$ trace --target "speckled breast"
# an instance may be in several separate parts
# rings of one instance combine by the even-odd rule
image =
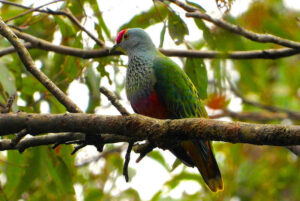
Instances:
[[[126,77],[126,92],[128,99],[130,102],[132,107],[136,113],[151,117],[165,119],[163,118],[167,118],[167,112],[161,101],[160,101],[158,96],[154,90],[155,79],[153,70],[152,65],[152,61],[144,58],[136,57],[132,57],[129,61]]]

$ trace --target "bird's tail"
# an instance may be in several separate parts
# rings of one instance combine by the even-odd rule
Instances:
[[[215,159],[213,154],[211,145],[209,141],[186,141],[182,142],[182,144],[183,148],[187,151],[188,154],[192,159],[195,165],[198,169],[202,176],[205,182],[208,186],[210,190],[214,192],[221,191],[223,190],[223,183],[220,171],[218,167],[218,165]]]

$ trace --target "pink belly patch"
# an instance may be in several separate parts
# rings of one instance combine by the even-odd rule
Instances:
[[[168,113],[165,106],[162,103],[158,98],[157,94],[156,92],[152,92],[147,98],[137,101],[131,104],[136,113],[151,117],[155,118],[164,119],[168,118]]]

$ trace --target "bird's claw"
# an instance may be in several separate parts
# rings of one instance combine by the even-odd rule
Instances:
[[[84,140],[73,141],[72,145],[73,143],[74,145],[74,141],[77,145],[78,144],[74,149],[71,154],[73,155],[74,154],[79,150],[84,147],[88,145],[94,145],[97,149],[97,151],[102,152],[104,146],[103,141],[100,134],[86,134],[86,136]]]
[[[102,153],[104,145],[100,134],[86,134],[85,137],[85,139],[76,140],[68,141],[61,143],[55,143],[52,148],[54,149],[58,147],[61,144],[67,144],[67,145],[72,144],[76,144],[78,145],[74,147],[74,149],[71,154],[73,155],[74,154],[79,150],[84,147],[88,145],[94,145],[100,153],[101,151]]]

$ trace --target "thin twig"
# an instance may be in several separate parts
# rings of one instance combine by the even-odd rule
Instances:
[[[53,134],[40,136],[36,136],[31,138],[28,138],[24,139],[18,143],[15,147],[11,147],[11,149],[17,149],[20,153],[24,152],[27,148],[32,147],[44,145],[49,145],[57,143],[63,144],[65,142],[71,140],[77,140],[82,139],[84,138],[84,134],[80,133],[67,133],[65,134]],[[0,146],[1,148],[1,144]]]
[[[272,112],[280,112],[288,114],[288,116],[289,118],[297,120],[300,119],[300,113],[287,109],[275,106],[272,106],[268,105],[253,101],[249,100],[242,95],[233,85],[229,80],[228,84],[229,83],[231,91],[238,97],[241,98],[242,102],[246,104],[261,108],[268,110]]]
[[[232,24],[220,19],[215,19],[208,15],[208,14],[197,12],[193,12],[195,13],[186,13],[186,17],[191,17],[203,19],[208,21],[224,29],[234,33],[240,35],[253,41],[259,42],[262,43],[272,43],[286,47],[297,49],[299,49],[300,47],[300,43],[298,42],[286,39],[276,36],[269,34],[259,34],[248,30],[242,27],[235,25]]]
[[[136,163],[140,162],[142,159],[156,147],[154,144],[149,141],[145,142],[147,143],[142,144],[138,144],[133,147],[134,152],[139,153],[140,153],[140,156],[137,158]]]
[[[83,143],[81,144],[80,144],[74,147],[73,152],[72,150],[71,155],[73,155],[78,152],[78,151],[88,145],[84,143]]]
[[[108,98],[108,99],[112,104],[121,114],[127,116],[125,115],[130,115],[130,114],[120,103],[117,98],[114,94],[104,87],[100,87],[100,92]]]
[[[296,146],[287,146],[286,148],[290,150],[292,152],[298,156],[300,156],[300,145]]]
[[[289,119],[299,121],[300,119],[299,117],[295,116],[291,116],[286,113],[282,112],[278,113],[279,112],[236,112],[228,110],[223,110],[222,113],[218,114],[209,115],[209,118],[212,119],[218,119],[224,117],[229,117],[239,121],[248,121],[255,122],[266,123],[272,121],[280,121],[285,119]]]
[[[187,11],[186,15],[187,17],[191,17],[203,19],[212,23],[224,29],[234,33],[240,35],[253,41],[264,43],[272,43],[291,48],[298,49],[300,48],[300,43],[298,42],[282,38],[269,34],[260,34],[253,32],[241,27],[227,22],[221,19],[216,19],[205,13],[201,13],[198,9],[194,7],[181,2],[182,1],[176,0],[168,0],[168,1],[173,3]]]
[[[125,157],[125,160],[123,168],[123,174],[127,183],[129,180],[128,170],[128,166],[130,161],[130,156],[132,148],[134,143],[133,142],[129,142]]]
[[[12,46],[13,47],[9,47],[4,49],[0,49],[0,57],[13,53],[17,52],[16,51],[14,47]],[[24,47],[28,48],[26,49],[30,49],[34,46],[32,44],[27,42],[27,43],[24,44]]]
[[[16,134],[15,139],[14,137],[11,141],[11,146],[16,146],[22,139],[23,138],[28,134],[28,132],[26,128],[24,129],[21,130],[21,131]]]
[[[31,9],[31,7],[28,7],[23,5],[8,1],[2,0],[0,0],[0,3],[10,5],[21,8],[26,9]]]
[[[12,147],[11,140],[6,139],[0,140],[0,151],[7,150],[11,150],[16,149],[22,152],[26,149],[30,147],[40,146],[45,145],[49,145],[54,144],[53,149],[55,145],[57,146],[63,144],[74,144],[69,142],[73,142],[76,143],[79,141],[84,141],[85,135],[84,133],[73,132],[71,133],[50,134],[41,136],[35,136],[30,138],[22,139],[17,145],[13,146]],[[101,137],[104,144],[123,142],[129,142],[130,140],[128,137],[124,136],[108,134],[102,134]]]
[[[160,49],[161,52],[167,56],[183,57],[200,58],[205,58],[212,59],[216,58],[231,59],[275,59],[282,58],[295,55],[300,54],[300,49],[283,48],[281,49],[268,49],[264,50],[244,51],[225,52],[211,51],[182,50]],[[110,52],[108,48],[104,48],[97,50],[86,50],[60,45],[55,45],[49,42],[31,35],[14,30],[15,34],[20,38],[26,41],[31,43],[31,45],[28,45],[28,48],[36,48],[41,49],[47,51],[51,51],[62,54],[74,56],[86,59],[104,57],[109,56],[120,55],[120,52]],[[13,52],[12,47],[6,49],[0,50],[0,57]]]
[[[18,38],[11,30],[3,21],[1,17],[0,18],[0,34],[7,38],[10,42],[15,48],[20,58],[27,70],[31,73],[55,96],[60,103],[64,105],[69,112],[82,112],[78,106],[68,97],[41,71],[36,67],[33,60],[30,55],[28,51],[20,41]]]
[[[8,19],[4,20],[5,24],[6,23],[10,21],[26,15],[35,11],[39,10],[39,9],[49,5],[52,4],[57,3],[65,0],[56,0],[51,2],[50,2],[35,8],[31,8],[28,10],[22,13]],[[23,6],[22,8],[24,8]],[[3,1],[2,2],[3,4]]]
[[[6,104],[4,108],[3,109],[2,108],[0,112],[2,113],[6,113],[10,112],[11,108],[16,97],[16,94],[12,94],[14,95],[11,95],[8,99]]]
[[[213,59],[217,58],[222,59],[238,59],[236,60],[245,59],[277,59],[295,55],[300,54],[300,49],[282,48],[280,49],[269,49],[261,50],[239,51],[230,51],[226,52],[214,51],[208,51],[186,50],[175,50],[161,49],[160,51],[167,56],[183,57],[200,58],[204,58]]]
[[[178,0],[166,0],[170,2],[171,2],[175,4],[183,9],[188,12],[194,12],[198,11],[198,8],[195,7],[184,3]],[[161,0],[164,1],[165,1],[165,0]]]
[[[56,15],[63,15],[67,17],[76,25],[82,30],[97,43],[100,47],[104,47],[105,45],[106,44],[95,36],[82,25],[81,24],[77,19],[71,12],[68,8],[67,11],[52,11],[48,10],[49,14]]]

